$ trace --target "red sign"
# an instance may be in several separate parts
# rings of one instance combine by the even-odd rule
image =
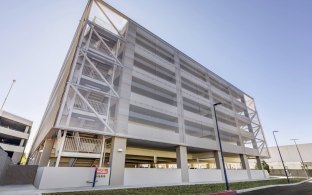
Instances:
[[[98,168],[97,170],[97,174],[100,175],[104,174],[108,174],[108,169],[102,168]]]

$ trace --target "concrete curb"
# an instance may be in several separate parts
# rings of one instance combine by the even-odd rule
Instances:
[[[253,191],[263,189],[274,187],[290,186],[297,185],[304,183],[308,181],[312,180],[312,178],[305,180],[300,182],[288,184],[280,184],[272,185],[262,186],[251,188],[238,190],[236,191],[239,195],[241,193]]]

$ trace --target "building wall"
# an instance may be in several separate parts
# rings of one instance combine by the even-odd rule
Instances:
[[[95,172],[95,168],[91,168],[81,167],[82,168],[74,167],[76,168],[68,167],[63,167],[59,168],[51,167],[40,167],[38,169],[34,184],[38,189],[52,189],[63,188],[92,187]],[[109,184],[109,168],[108,173],[103,177],[97,177],[95,186],[105,186]]]
[[[95,159],[99,159],[98,166],[103,165],[105,138],[110,139],[109,165],[111,174],[110,179],[110,185],[120,185],[127,184],[127,174],[140,174],[144,175],[144,171],[149,174],[168,174],[169,170],[158,171],[152,170],[126,169],[127,147],[145,148],[175,152],[175,157],[167,161],[166,168],[175,168],[174,173],[181,176],[181,182],[189,182],[188,153],[192,152],[201,157],[200,152],[208,152],[212,157],[210,164],[221,171],[219,144],[217,138],[217,127],[214,114],[217,117],[223,149],[227,156],[226,160],[235,159],[235,162],[225,164],[232,169],[244,169],[239,171],[230,171],[231,178],[242,180],[252,177],[248,163],[248,158],[255,158],[259,163],[259,157],[269,157],[264,136],[253,98],[220,77],[113,8],[102,1],[96,0],[90,0],[86,8],[52,94],[44,117],[39,129],[31,154],[31,164],[58,166],[73,166],[79,157],[92,161],[87,165],[94,166]],[[213,106],[217,102],[221,102],[214,113]],[[137,152],[133,156],[142,157],[143,153]],[[260,177],[256,173],[253,177]],[[199,165],[199,158],[190,161],[197,160]]]
[[[10,113],[5,111],[0,111],[0,146],[7,152],[9,156],[15,164],[19,163],[23,154],[26,145],[29,137],[32,124],[32,121],[30,121],[19,116]]]
[[[169,143],[209,149],[217,149],[214,114],[212,109],[213,103],[222,102],[217,108],[217,114],[220,130],[220,136],[226,152],[246,154],[256,156],[268,156],[267,152],[260,155],[259,151],[265,152],[266,145],[264,137],[260,138],[264,144],[256,144],[255,135],[263,135],[263,133],[253,134],[257,130],[250,125],[253,118],[259,121],[253,99],[206,68],[128,18],[117,12],[113,13],[108,12],[114,17],[126,24],[124,34],[120,35],[114,31],[115,25],[104,26],[108,31],[98,26],[103,18],[93,18],[94,24],[83,26],[80,30],[85,32],[78,42],[76,55],[68,65],[71,69],[65,89],[59,113],[55,122],[54,128],[65,129],[98,134],[111,135],[117,134],[124,137]],[[34,148],[47,133],[40,130]],[[83,55],[78,53],[88,46],[88,51]],[[262,131],[260,121],[257,126]],[[126,39],[121,44],[119,39]],[[109,91],[110,95],[104,94]],[[264,150],[258,146],[263,146]]]
[[[279,146],[281,153],[283,159],[288,169],[302,169],[302,165],[301,160],[295,145],[286,145],[284,146]],[[312,155],[311,157],[312,143],[307,143],[309,144],[299,144],[297,145],[302,157],[304,164],[310,169],[312,169]],[[270,155],[271,153],[271,158],[265,160],[269,165],[271,169],[283,169],[280,157],[278,152],[277,147],[269,147]]]

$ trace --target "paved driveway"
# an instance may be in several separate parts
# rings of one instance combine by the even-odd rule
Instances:
[[[242,193],[240,194],[244,195],[312,195],[312,181],[310,181],[297,185],[288,186],[280,187],[275,187],[264,189],[248,192]]]

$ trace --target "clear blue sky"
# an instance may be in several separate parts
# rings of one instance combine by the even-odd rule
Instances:
[[[299,143],[312,143],[312,41],[312,1],[308,0],[255,0],[251,1],[241,0],[232,1],[224,0],[199,0],[195,1],[187,0],[107,0],[110,4],[134,20],[222,77],[255,98],[260,117],[269,145],[274,145],[272,134],[272,130],[279,130],[278,139],[280,144],[290,144],[289,138],[300,138]],[[32,133],[36,132],[46,107],[51,92],[80,18],[87,0],[29,0],[25,1],[2,1],[0,9],[0,54],[1,58],[0,69],[0,101],[2,102],[13,78],[18,81],[15,85],[4,109],[30,119],[34,121]]]

